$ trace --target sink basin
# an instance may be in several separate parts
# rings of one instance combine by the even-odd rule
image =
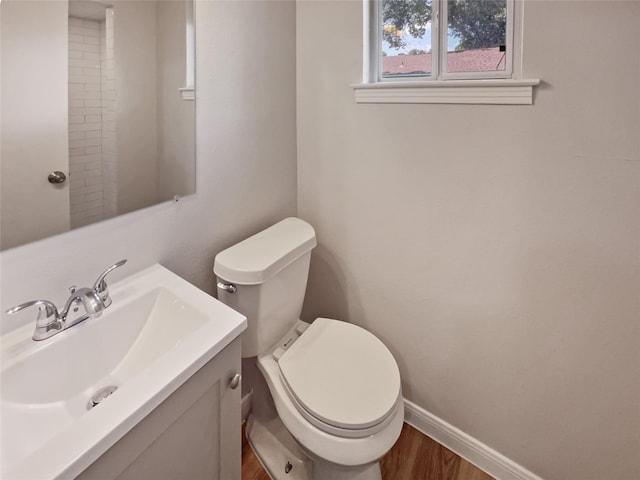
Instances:
[[[110,286],[112,304],[101,317],[90,319],[39,343],[31,339],[35,322],[2,336],[0,360],[2,367],[0,379],[1,478],[72,478],[87,467],[243,331],[247,323],[243,316],[159,265],[156,265]]]

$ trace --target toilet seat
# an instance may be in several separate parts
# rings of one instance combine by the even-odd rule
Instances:
[[[391,420],[401,398],[400,374],[395,360],[385,345],[371,333],[353,324],[319,317],[291,344],[277,356],[279,370],[290,399],[302,416],[319,429],[328,433],[349,438],[359,438],[371,435],[385,428]]]
[[[289,433],[308,455],[315,459],[320,458],[338,465],[351,466],[356,466],[378,461],[382,456],[388,452],[399,437],[404,421],[404,403],[401,397],[385,426],[374,434],[362,437],[350,437],[329,433],[315,426],[300,413],[300,409],[292,399],[293,395],[287,392],[286,383],[282,376],[275,353],[289,338],[298,336],[298,325],[305,322],[298,321],[283,339],[285,342],[279,342],[270,351],[258,356],[257,362],[259,369],[265,380],[279,418]],[[262,416],[265,412],[259,412],[257,416]]]

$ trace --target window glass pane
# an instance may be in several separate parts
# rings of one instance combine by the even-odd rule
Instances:
[[[467,72],[493,72],[506,70],[506,42],[507,0],[448,0],[447,7],[448,35],[446,62],[448,73]]]
[[[381,5],[382,14],[381,51],[382,56],[381,65],[381,74],[383,78],[389,78],[413,76],[430,76],[432,71],[431,52],[431,6],[432,0],[382,0]]]

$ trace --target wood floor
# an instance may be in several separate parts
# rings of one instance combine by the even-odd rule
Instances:
[[[493,480],[493,478],[452,452],[407,424],[405,424],[399,439],[393,448],[381,461],[381,467],[383,480]],[[271,480],[253,453],[246,439],[243,428],[242,465],[242,480]]]

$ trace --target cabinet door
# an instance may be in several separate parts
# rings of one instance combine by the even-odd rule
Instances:
[[[223,480],[241,480],[242,430],[241,401],[241,388],[239,384],[235,389],[230,383],[233,377],[241,371],[241,342],[239,337],[227,348],[232,347],[233,352],[224,366],[221,365],[218,377],[220,386],[218,415],[220,419],[220,427],[217,433],[219,449],[219,459],[216,479]]]
[[[138,480],[142,479],[167,480],[185,479],[194,480],[241,480],[241,388],[231,388],[230,381],[240,370],[240,340],[236,339],[195,374],[81,474],[78,479],[107,479]]]

